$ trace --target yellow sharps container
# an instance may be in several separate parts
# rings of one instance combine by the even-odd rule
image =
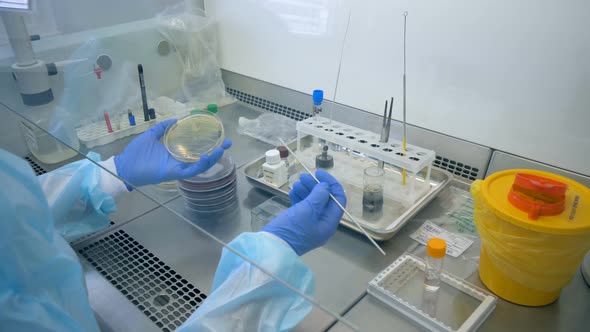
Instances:
[[[481,238],[481,250],[479,272],[482,282],[494,293],[504,299],[514,303],[530,306],[540,306],[550,304],[558,298],[561,290],[570,280],[581,263],[585,255],[590,249],[590,189],[568,178],[546,172],[524,169],[518,169],[498,172],[482,180],[475,181],[471,187],[475,205],[474,220]]]

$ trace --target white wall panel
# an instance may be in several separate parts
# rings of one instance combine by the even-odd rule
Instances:
[[[208,14],[217,19],[219,26],[220,48],[220,63],[223,68],[232,71],[310,94],[313,89],[325,89],[325,97],[329,99],[333,98],[338,66],[343,38],[350,8],[350,1],[331,0],[214,0],[205,2],[205,7]]]
[[[471,0],[403,1],[370,0],[354,3],[350,30],[344,53],[344,60],[337,101],[377,113],[382,112],[384,99],[391,95],[397,98],[395,117],[401,119],[402,73],[402,45],[403,11],[408,10],[407,70],[408,76],[408,121],[413,124],[585,174],[590,174],[590,41],[589,1],[573,0],[565,2],[544,0],[498,1]]]
[[[590,23],[590,2],[586,0],[555,1],[549,0],[492,1],[488,0],[372,0],[358,1],[314,0],[206,0],[206,10],[219,20],[221,64],[225,69],[307,93],[316,88],[324,88],[328,99],[332,98],[343,36],[350,5],[352,10],[350,27],[344,50],[342,70],[336,101],[381,115],[384,100],[390,96],[396,97],[395,118],[401,119],[402,45],[403,11],[408,10],[408,121],[416,125],[584,174],[590,174]]]

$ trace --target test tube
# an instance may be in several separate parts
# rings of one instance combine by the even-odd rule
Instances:
[[[364,170],[363,185],[363,218],[370,221],[378,221],[383,215],[384,191],[384,187],[385,173],[383,169],[377,166],[369,166]]]
[[[425,261],[426,265],[424,277],[424,284],[422,302],[422,310],[431,317],[436,317],[438,302],[439,289],[441,284],[440,277],[443,267],[443,263],[446,252],[446,244],[445,240],[438,238],[431,238],[427,243]]]
[[[105,111],[103,114],[104,118],[107,128],[108,133],[113,133],[113,131],[109,116],[107,112]]]

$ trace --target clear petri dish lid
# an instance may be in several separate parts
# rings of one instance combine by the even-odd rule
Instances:
[[[168,127],[163,137],[163,143],[169,152],[175,159],[185,162],[195,162],[199,160],[201,155],[209,153],[223,143],[224,137],[224,129],[223,125],[218,117],[211,113],[205,112],[199,112],[178,120],[177,122]]]

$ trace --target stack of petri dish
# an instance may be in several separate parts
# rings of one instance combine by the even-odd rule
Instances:
[[[186,207],[189,211],[203,213],[215,213],[224,211],[234,206],[237,196],[236,169],[235,164],[230,156],[224,155],[216,164],[207,171],[189,179],[179,180],[177,184],[180,194],[184,197]]]

